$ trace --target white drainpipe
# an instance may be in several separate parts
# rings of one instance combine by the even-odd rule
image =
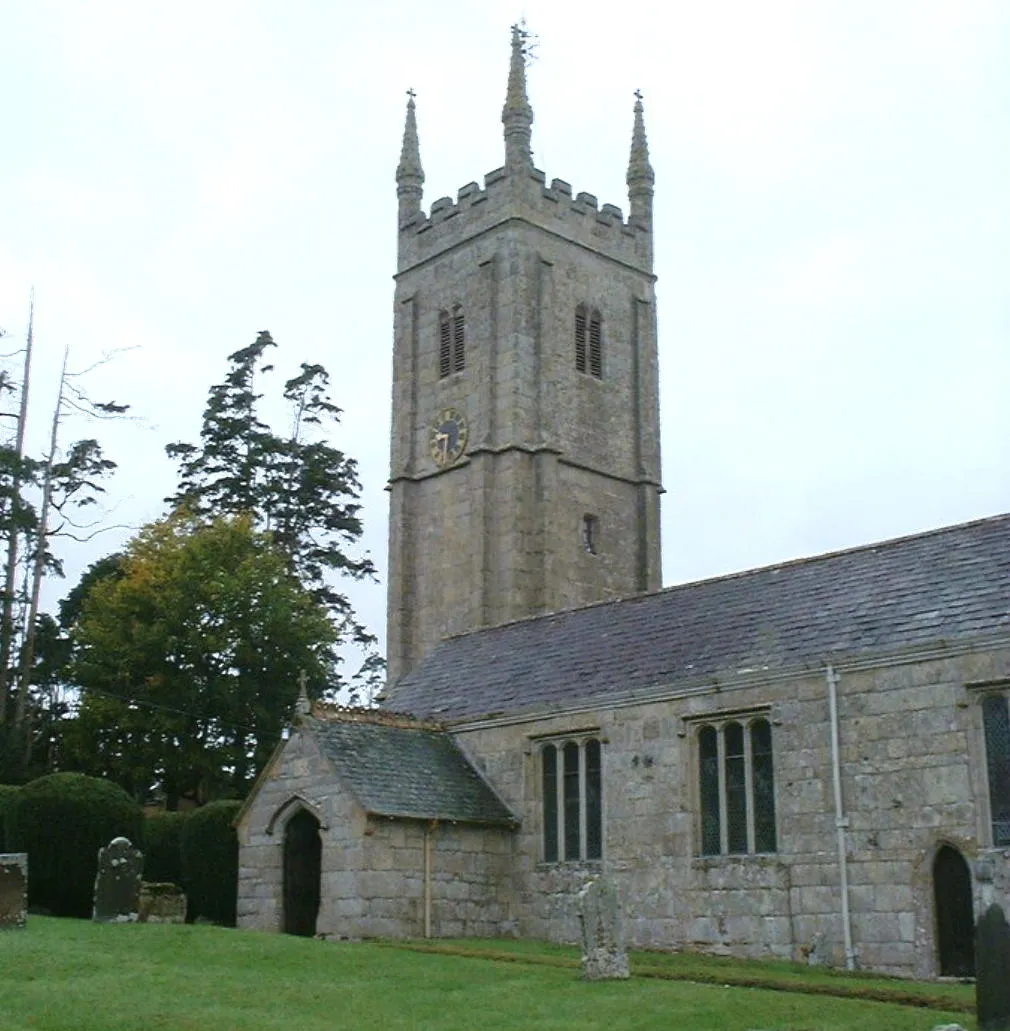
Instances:
[[[838,860],[840,881],[841,909],[846,969],[855,970],[855,953],[852,942],[848,884],[846,834],[849,822],[844,812],[841,779],[839,743],[839,725],[837,701],[837,685],[840,678],[831,665],[826,666],[826,679],[828,690],[831,732],[832,764]]]

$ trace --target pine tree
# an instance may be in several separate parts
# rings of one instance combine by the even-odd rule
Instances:
[[[340,410],[328,397],[329,376],[322,365],[302,363],[299,373],[284,384],[281,395],[292,415],[288,434],[276,434],[260,416],[263,394],[257,392],[258,380],[274,371],[267,354],[277,345],[265,330],[253,343],[229,356],[230,369],[223,382],[211,387],[198,445],[175,443],[165,449],[179,464],[180,480],[176,493],[167,500],[175,507],[203,520],[222,515],[248,515],[257,529],[270,533],[274,544],[287,559],[289,570],[328,611],[342,639],[366,651],[365,661],[358,673],[361,680],[373,681],[380,661],[374,651],[375,637],[356,618],[348,598],[336,587],[336,579],[345,576],[356,580],[375,576],[371,559],[350,552],[362,535],[356,462],[326,441],[326,434],[339,422]]]

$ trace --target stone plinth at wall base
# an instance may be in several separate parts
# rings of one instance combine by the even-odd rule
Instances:
[[[27,908],[28,858],[27,853],[0,853],[0,929],[24,929],[26,925]]]
[[[139,922],[182,924],[186,922],[187,899],[183,889],[174,884],[165,882],[143,882],[140,889],[138,918]]]

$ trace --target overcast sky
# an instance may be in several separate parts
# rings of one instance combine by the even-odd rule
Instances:
[[[226,356],[269,328],[278,344],[282,374],[304,360],[326,364],[344,417],[335,442],[360,461],[367,547],[385,575],[392,280],[395,260],[395,183],[407,87],[416,89],[426,205],[503,163],[501,124],[511,22],[524,13],[540,44],[529,77],[537,166],[627,210],[625,182],[634,89],[643,90],[655,183],[664,474],[664,583],[683,582],[1010,510],[1010,4],[1003,0],[761,0],[617,4],[464,2],[341,4],[319,0],[141,3],[0,0],[0,326],[23,337],[30,287],[36,290],[39,365],[31,431],[40,449],[54,389],[51,371],[69,343],[72,368],[83,368],[110,350],[133,348],[90,375],[91,393],[131,403],[137,420],[118,425],[67,425],[64,439],[98,434],[120,470],[110,487],[108,523],[131,528],[158,517],[176,481],[163,445],[197,438],[208,387],[224,377]],[[118,528],[67,554],[68,580],[49,591],[53,600],[72,587],[84,566],[119,546],[130,531]],[[384,633],[385,584],[352,590],[362,618]]]

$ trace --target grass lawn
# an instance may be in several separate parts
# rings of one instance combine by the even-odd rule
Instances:
[[[641,973],[627,982],[585,984],[578,979],[572,951],[528,943],[484,942],[438,943],[442,947],[507,957],[495,959],[402,948],[379,943],[329,943],[201,926],[105,925],[32,916],[26,931],[0,933],[0,1029],[61,1031],[331,1031],[335,1029],[535,1029],[689,1029],[693,1031],[928,1031],[936,1024],[955,1021],[974,1029],[974,1019],[966,1013],[867,1000],[667,979],[671,975],[780,977],[802,980],[803,970],[787,965],[744,964],[637,953],[632,968]],[[972,990],[839,977],[817,972],[813,981],[951,993],[948,999],[961,1010]]]

